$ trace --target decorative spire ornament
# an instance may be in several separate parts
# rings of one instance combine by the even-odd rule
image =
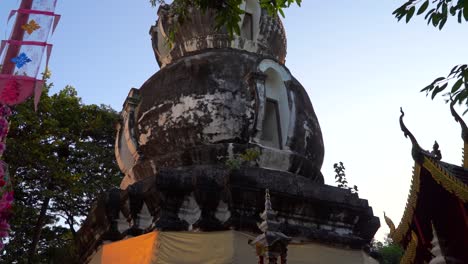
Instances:
[[[279,233],[280,222],[276,220],[277,212],[273,211],[268,188],[265,191],[265,208],[262,214],[260,215],[263,220],[258,226],[263,233],[256,237],[253,241],[249,242],[250,245],[255,246],[257,255],[259,258],[259,264],[265,264],[264,261],[265,257],[268,261],[267,264],[276,264],[279,257],[282,264],[287,264],[287,247],[291,239],[291,238],[280,232]]]

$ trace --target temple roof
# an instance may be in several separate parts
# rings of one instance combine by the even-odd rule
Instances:
[[[460,200],[464,204],[468,203],[468,169],[466,168],[441,161],[441,155],[437,141],[434,145],[434,150],[431,152],[425,150],[419,146],[416,139],[404,124],[403,119],[404,113],[401,109],[400,124],[401,128],[405,135],[411,139],[412,145],[412,154],[415,164],[412,177],[410,190],[403,216],[397,228],[386,215],[385,220],[390,229],[390,237],[405,248],[405,254],[403,258],[406,262],[401,263],[413,263],[416,255],[415,250],[419,241],[415,233],[415,229],[420,229],[420,223],[415,223],[417,217],[415,217],[417,209],[422,207],[420,196],[424,191],[421,182],[425,181],[424,187],[429,188],[428,180],[434,183],[433,186],[439,186],[444,190]],[[461,118],[456,121],[460,122]],[[439,197],[434,198],[439,200]]]
[[[447,171],[449,175],[460,181],[466,185],[468,185],[468,169],[464,168],[460,166],[455,165],[448,163],[440,161],[437,161],[438,165],[442,167],[445,171]]]
[[[468,170],[459,166],[454,165],[436,160],[424,154],[422,163],[415,162],[410,190],[403,216],[399,224],[396,228],[391,220],[385,215],[385,220],[390,228],[390,237],[397,243],[401,245],[405,248],[405,259],[414,259],[415,255],[414,250],[418,243],[414,231],[416,225],[416,230],[420,224],[415,222],[416,210],[421,207],[420,196],[425,191],[421,187],[421,182],[423,178],[422,168],[427,170],[434,181],[446,191],[457,198],[466,205],[468,201],[468,187],[467,183],[468,177]],[[402,263],[415,263],[411,261]]]

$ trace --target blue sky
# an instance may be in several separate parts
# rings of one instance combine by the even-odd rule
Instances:
[[[410,185],[413,164],[410,141],[404,138],[398,124],[399,107],[403,106],[406,113],[405,122],[424,148],[431,149],[435,139],[440,143],[444,161],[460,165],[462,157],[462,143],[459,126],[451,116],[448,107],[440,97],[433,101],[418,91],[437,77],[446,75],[454,65],[467,62],[466,45],[468,38],[465,25],[449,21],[442,31],[427,26],[421,16],[408,24],[396,21],[391,14],[404,0],[387,1],[360,0],[304,1],[301,8],[294,7],[287,10],[284,22],[288,38],[288,53],[285,64],[307,90],[321,125],[325,146],[325,160],[322,170],[327,184],[335,185],[334,180],[333,163],[343,161],[347,170],[348,181],[360,189],[359,196],[368,200],[376,215],[380,217],[382,226],[377,236],[380,240],[388,230],[383,219],[383,210],[398,224],[403,212]],[[54,47],[50,61],[54,93],[68,84],[75,87],[85,103],[106,104],[119,111],[130,88],[139,88],[158,68],[151,46],[149,29],[156,19],[156,9],[150,7],[149,1],[96,0],[59,0],[56,12],[63,16],[55,34],[50,40]],[[9,11],[17,6],[17,0],[0,1],[0,22],[5,21]],[[4,23],[0,30],[8,29]]]

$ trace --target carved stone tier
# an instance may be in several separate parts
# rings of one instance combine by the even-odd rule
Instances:
[[[159,18],[156,24],[149,30],[152,37],[153,48],[158,64],[162,68],[175,62],[186,56],[204,52],[211,49],[230,48],[247,51],[271,58],[284,64],[286,55],[286,34],[282,23],[279,17],[269,15],[267,11],[260,8],[258,1],[247,1],[240,7],[247,13],[240,16],[239,25],[241,30],[240,35],[230,36],[224,28],[216,31],[215,11],[211,10],[204,12],[197,9],[189,9],[187,15],[189,20],[181,25],[177,25],[176,19],[174,18],[172,5],[163,5],[159,8],[158,13]],[[169,36],[172,30],[175,33],[173,39],[169,40]]]
[[[286,172],[281,172],[250,167],[243,167],[238,170],[230,171],[223,167],[203,166],[196,166],[173,169],[161,169],[157,176],[147,178],[130,186],[127,190],[117,190],[100,199],[81,229],[79,245],[81,256],[88,256],[103,240],[120,240],[128,235],[137,235],[154,230],[171,231],[194,230],[204,231],[227,230],[232,229],[257,233],[261,232],[257,225],[261,220],[260,215],[264,206],[264,193],[266,188],[270,190],[272,202],[277,212],[276,218],[280,224],[278,230],[288,236],[294,237],[295,241],[314,241],[324,244],[339,245],[351,248],[362,248],[370,241],[379,226],[379,220],[374,215],[366,200],[361,199],[347,190],[315,183],[304,177]],[[128,223],[124,229],[123,223]],[[286,182],[280,179],[289,179]]]
[[[257,167],[295,173],[319,182],[323,183],[323,177],[320,171],[323,162],[324,148],[320,127],[312,105],[304,88],[289,72],[287,68],[274,61],[246,51],[227,49],[220,49],[187,57],[160,70],[138,89],[132,89],[126,101],[122,115],[122,121],[116,143],[116,153],[119,164],[126,177],[121,186],[122,189],[139,180],[155,175],[160,168],[200,165],[214,165],[219,164],[248,148],[254,148],[260,152]]]

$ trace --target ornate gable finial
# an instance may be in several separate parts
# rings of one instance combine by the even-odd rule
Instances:
[[[413,147],[416,146],[420,147],[416,139],[413,135],[405,125],[403,121],[404,114],[405,116],[403,109],[402,111],[402,107],[400,107],[400,109],[401,115],[399,120],[400,124],[400,127],[403,132],[405,137],[407,138],[409,137],[413,145]]]
[[[404,113],[402,109],[402,107],[400,107],[401,116],[400,117],[399,121],[401,130],[403,131],[405,137],[407,138],[409,137],[412,143],[412,156],[415,161],[419,163],[423,162],[422,161],[422,154],[423,150],[422,149],[419,145],[416,139],[413,135],[405,125],[403,121]]]
[[[385,211],[384,214],[384,218],[386,223],[390,230],[390,236],[391,238],[396,229],[394,224],[392,220],[388,217],[387,218]]]
[[[468,128],[465,122],[455,110],[454,107],[455,101],[450,98],[451,101],[450,106],[451,114],[456,119],[454,120],[460,124],[462,132],[461,131],[461,136],[464,142],[463,152],[462,165],[464,168],[468,168]]]
[[[451,102],[450,105],[450,109],[451,113],[455,120],[457,122],[460,124],[462,131],[461,136],[465,143],[468,143],[468,128],[465,122],[464,121],[456,111],[455,112],[454,106],[456,102],[457,101],[452,100],[452,98],[450,98]]]

